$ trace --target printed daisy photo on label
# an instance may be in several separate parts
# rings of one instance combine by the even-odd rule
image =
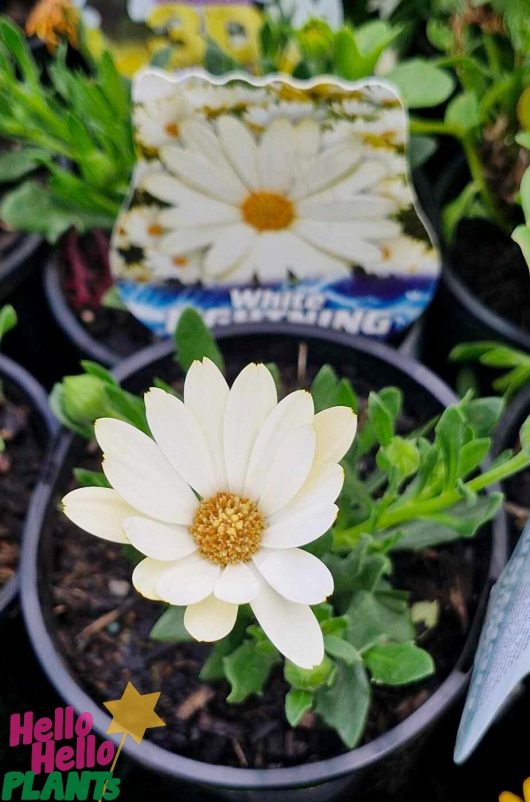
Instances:
[[[152,69],[137,76],[134,91],[134,126],[139,155],[130,200],[117,220],[111,247],[112,268],[124,301],[136,315],[160,335],[172,330],[182,306],[193,304],[211,325],[266,319],[283,311],[283,319],[385,338],[412,323],[432,297],[440,267],[439,255],[418,211],[406,161],[407,117],[393,88],[372,80],[350,85],[324,79],[301,82],[275,77],[254,82],[240,75],[218,80],[201,72],[179,78]]]

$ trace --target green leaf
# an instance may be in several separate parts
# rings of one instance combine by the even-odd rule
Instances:
[[[297,727],[305,713],[311,710],[313,703],[313,694],[308,691],[298,690],[292,687],[285,696],[285,713],[287,721],[291,727]]]
[[[170,606],[160,617],[152,628],[149,637],[154,640],[168,642],[186,642],[194,640],[184,626],[184,616],[186,608],[177,606]]]
[[[260,694],[270,675],[272,669],[279,661],[279,654],[273,645],[267,641],[257,642],[253,640],[245,640],[237,649],[223,659],[224,673],[231,687],[231,692],[227,698],[228,702],[233,704],[242,702],[249,696],[254,693]]]
[[[416,624],[422,624],[426,630],[435,628],[437,626],[440,616],[440,603],[437,599],[433,601],[422,601],[414,603],[411,608],[411,615],[412,621]]]
[[[521,444],[522,451],[529,455],[530,455],[530,415],[525,421],[521,427],[519,432],[519,436]]]
[[[408,641],[414,638],[415,632],[407,605],[396,606],[392,596],[361,590],[354,592],[346,613],[348,619],[347,640],[360,652],[381,640]]]
[[[40,163],[45,162],[49,159],[49,154],[44,149],[29,147],[25,147],[8,151],[0,155],[0,183],[13,182],[25,176],[34,170]]]
[[[382,446],[388,446],[390,443],[394,434],[394,416],[388,406],[376,392],[371,391],[368,400],[368,410],[370,422],[375,432],[377,439]]]
[[[316,413],[335,405],[338,383],[338,378],[336,373],[330,365],[324,364],[317,373],[311,385],[311,393],[314,403]]]
[[[210,331],[205,324],[201,316],[194,308],[188,307],[182,313],[179,319],[175,334],[175,341],[177,352],[177,359],[183,370],[187,372],[194,360],[201,360],[206,357],[212,360],[223,373],[225,368],[222,354]]]
[[[440,446],[445,468],[444,485],[444,489],[453,488],[460,475],[459,471],[460,459],[460,451],[464,442],[466,426],[465,418],[459,406],[454,406],[446,409],[442,414],[435,428],[437,442]]]
[[[341,661],[337,665],[335,681],[332,687],[319,689],[315,696],[315,710],[327,725],[333,728],[339,735],[347,747],[352,749],[359,743],[365,728],[371,697],[370,685],[362,662],[357,662],[350,667]]]
[[[468,423],[472,428],[476,437],[482,438],[492,436],[495,432],[496,427],[505,408],[505,404],[504,399],[492,396],[473,399],[460,402],[460,406]]]
[[[408,152],[411,170],[414,170],[424,165],[436,151],[438,146],[437,140],[433,137],[421,135],[413,135],[410,139]]]
[[[445,115],[445,123],[448,125],[458,129],[463,133],[465,133],[480,125],[479,105],[475,93],[471,92],[465,92],[452,99],[448,105]]]
[[[284,666],[284,676],[287,682],[294,688],[298,690],[309,691],[313,692],[324,685],[329,685],[333,680],[335,672],[335,667],[333,662],[329,658],[325,656],[321,664],[311,669],[303,669],[286,659]]]
[[[459,472],[460,476],[465,477],[481,465],[489,452],[491,445],[491,438],[478,438],[463,445],[460,452],[460,457]]]
[[[0,344],[5,334],[15,327],[17,323],[17,315],[13,305],[7,304],[0,308]]]
[[[26,82],[37,92],[40,87],[40,81],[39,72],[37,66],[27,42],[20,29],[5,18],[0,18],[0,39],[5,45],[10,54],[16,62],[22,75],[23,80]]]
[[[101,472],[80,468],[74,468],[73,473],[76,480],[81,487],[103,487],[107,488],[111,487],[105,475]]]
[[[419,681],[433,674],[435,670],[434,663],[429,653],[417,646],[412,642],[406,643],[385,643],[377,644],[363,654],[363,658],[372,676],[373,681],[378,684],[393,685],[404,685]]]
[[[326,653],[335,658],[343,661],[348,665],[353,665],[356,661],[360,661],[361,657],[358,651],[347,641],[342,638],[335,635],[326,635],[324,638],[324,644]]]
[[[387,446],[380,449],[377,455],[377,464],[384,470],[388,472],[394,470],[401,478],[405,478],[414,474],[418,469],[420,461],[420,453],[417,447],[413,441],[399,436],[394,436]]]
[[[43,236],[53,245],[69,228],[73,227],[82,232],[97,228],[111,229],[114,222],[114,215],[96,213],[64,202],[55,196],[51,189],[34,180],[30,180],[23,183],[16,189],[6,195],[0,205],[0,218],[13,229]]]
[[[530,270],[530,226],[526,225],[518,225],[512,234],[512,238],[520,247],[526,262]]]
[[[249,608],[246,606],[240,606],[235,626],[228,635],[213,646],[200,672],[200,679],[206,681],[225,679],[225,672],[223,664],[223,658],[233,652],[243,641],[248,626],[252,618]]]
[[[445,206],[442,213],[442,224],[444,237],[447,242],[451,242],[454,238],[458,224],[463,218],[488,217],[488,212],[481,200],[481,189],[479,185],[476,181],[472,181],[466,186],[456,198]]]
[[[414,58],[397,65],[394,69],[385,75],[386,79],[396,84],[402,96],[404,103],[409,109],[436,106],[447,100],[455,88],[455,82],[451,73],[436,66],[426,59]]]
[[[461,537],[472,538],[483,525],[492,519],[502,504],[503,498],[502,493],[494,493],[486,496],[477,497],[475,504],[470,506],[468,499],[460,502],[449,509],[446,513],[433,515],[422,520],[414,520],[395,529],[400,532],[400,537],[396,545],[396,550],[414,550],[418,551],[439,546],[453,541]]]

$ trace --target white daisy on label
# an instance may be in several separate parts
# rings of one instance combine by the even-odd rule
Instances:
[[[103,469],[112,488],[87,487],[72,491],[63,500],[65,514],[83,529],[106,540],[131,544],[146,556],[134,570],[132,580],[137,590],[148,598],[186,607],[183,623],[190,634],[199,641],[216,641],[229,634],[235,623],[239,605],[249,603],[260,626],[282,654],[303,669],[319,665],[324,656],[323,634],[310,605],[321,603],[334,591],[331,573],[319,559],[300,548],[324,534],[334,522],[337,512],[335,503],[343,484],[343,470],[339,464],[354,439],[358,419],[348,407],[335,407],[316,414],[310,393],[296,390],[278,402],[274,380],[265,365],[247,364],[229,388],[221,372],[209,359],[194,362],[186,376],[183,401],[155,387],[145,395],[147,418],[153,439],[125,422],[104,418],[95,423],[96,438],[104,454]]]
[[[401,210],[409,208],[413,202],[413,197],[410,185],[408,183],[405,176],[403,175],[383,179],[377,186],[378,191],[381,195],[390,199],[396,204],[396,210]]]
[[[396,238],[383,243],[382,250],[383,256],[381,260],[368,266],[369,271],[381,276],[394,275],[411,275],[434,276],[438,275],[440,267],[438,254],[430,242],[415,239],[407,235],[402,235]]]
[[[196,113],[185,96],[178,92],[173,92],[171,96],[148,101],[134,106],[133,119],[137,142],[146,149],[157,150],[163,146],[176,141],[179,137],[180,123],[187,117]]]
[[[262,106],[258,105],[250,106],[242,115],[243,120],[254,130],[261,130],[269,125],[274,119],[281,118],[285,118],[293,122],[299,122],[307,118],[316,119],[323,118],[325,114],[325,110],[318,111],[312,102],[288,101],[280,101],[280,102]]]
[[[146,248],[144,255],[145,264],[149,281],[162,281],[174,279],[186,285],[197,283],[200,279],[200,259],[198,253],[178,254],[167,254],[155,249]]]
[[[205,281],[231,283],[241,278],[257,276],[262,282],[283,280],[291,271],[299,278],[347,278],[352,263],[361,264],[379,259],[379,241],[399,234],[400,224],[388,218],[395,204],[371,192],[370,187],[384,176],[384,169],[377,164],[373,170],[363,159],[363,150],[352,140],[326,150],[321,149],[321,128],[315,120],[306,120],[296,126],[286,119],[275,119],[257,140],[241,121],[225,114],[213,126],[197,120],[186,120],[181,127],[182,144],[161,148],[160,157],[170,174],[146,179],[144,183],[151,195],[174,206],[161,214],[164,225],[172,231],[162,240],[161,249],[169,253],[204,248],[202,269]]]
[[[134,246],[143,248],[152,247],[161,242],[162,238],[166,231],[161,219],[163,213],[159,206],[152,205],[134,206],[130,211],[122,215],[117,224],[117,233],[122,235]]]

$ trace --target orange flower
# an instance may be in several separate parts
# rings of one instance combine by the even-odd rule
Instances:
[[[56,49],[62,39],[66,39],[74,48],[78,46],[78,28],[80,17],[79,12],[69,0],[39,0],[26,21],[26,33],[30,36],[34,35],[47,44],[48,49],[52,52]]]

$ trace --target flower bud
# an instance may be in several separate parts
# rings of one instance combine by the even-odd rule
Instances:
[[[79,423],[93,422],[98,418],[110,415],[112,411],[106,394],[104,382],[100,379],[91,375],[66,376],[62,383],[62,408],[64,413],[72,422]]]
[[[313,18],[308,20],[297,33],[297,39],[302,51],[307,58],[322,58],[329,57],[332,52],[334,37],[333,31],[329,25],[325,20]]]
[[[92,152],[84,155],[80,166],[83,178],[93,186],[103,190],[115,181],[117,172],[115,163],[104,154],[95,150]]]

